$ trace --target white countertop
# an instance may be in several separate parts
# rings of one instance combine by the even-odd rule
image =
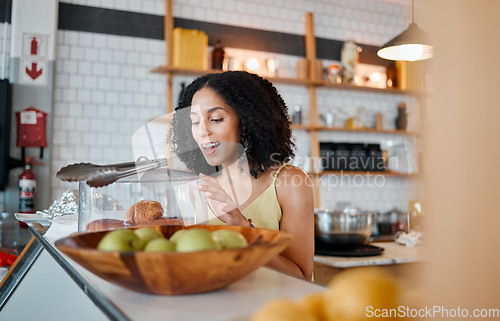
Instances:
[[[201,294],[174,296],[167,296],[143,294],[124,289],[108,282],[91,273],[61,253],[53,244],[53,240],[64,235],[68,235],[75,227],[71,220],[61,220],[52,226],[47,233],[40,233],[35,229],[34,234],[54,260],[66,271],[76,285],[78,291],[83,291],[105,315],[115,320],[165,320],[248,321],[251,315],[259,308],[275,298],[283,298],[298,299],[310,293],[325,291],[325,287],[317,284],[283,274],[277,271],[263,267],[223,289],[207,293]],[[383,247],[384,251],[382,255],[370,257],[339,257],[315,256],[314,261],[335,267],[344,268],[357,266],[407,263],[422,261],[421,247],[408,247],[391,242],[378,242],[370,244]]]
[[[344,268],[360,266],[397,264],[419,262],[424,261],[423,250],[422,246],[407,247],[407,246],[398,244],[394,242],[373,242],[368,245],[378,246],[384,249],[381,255],[365,257],[340,257],[315,255],[314,260],[316,262],[338,268]]]
[[[286,298],[297,299],[308,293],[324,291],[324,287],[265,268],[260,268],[253,273],[221,290],[201,294],[174,296],[148,295],[127,290],[109,283],[76,265],[76,270],[88,281],[112,304],[119,308],[125,316],[131,320],[160,320],[164,321],[191,320],[218,321],[228,320],[233,321],[248,321],[258,308],[276,298]]]
[[[35,236],[58,264],[66,271],[78,286],[108,317],[118,320],[160,320],[164,321],[175,320],[234,321],[248,321],[257,309],[276,298],[283,298],[298,299],[309,293],[325,291],[325,287],[308,281],[290,276],[269,268],[262,267],[243,278],[222,289],[211,292],[200,294],[172,296],[155,295],[139,293],[125,289],[110,283],[93,274],[60,252],[53,244],[53,239],[68,233],[69,228],[55,225],[44,235],[31,227]]]

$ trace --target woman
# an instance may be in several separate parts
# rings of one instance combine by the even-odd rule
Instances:
[[[204,183],[197,188],[206,193],[211,219],[209,224],[224,224],[276,229],[292,234],[293,238],[288,248],[270,262],[268,266],[295,276],[311,279],[313,270],[314,238],[313,194],[310,179],[304,171],[286,162],[294,156],[290,125],[286,105],[274,86],[268,81],[256,75],[242,71],[231,71],[223,73],[211,74],[200,77],[187,86],[180,99],[173,121],[173,139],[174,151],[190,170],[199,171]]]

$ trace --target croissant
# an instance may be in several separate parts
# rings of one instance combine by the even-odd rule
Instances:
[[[126,214],[126,222],[130,224],[134,224],[145,223],[157,220],[161,218],[164,211],[160,203],[156,201],[145,200],[141,200],[130,207]]]

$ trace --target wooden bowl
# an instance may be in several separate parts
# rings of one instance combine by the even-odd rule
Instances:
[[[153,225],[148,227],[158,230],[168,239],[175,231],[182,229],[201,228],[211,231],[222,229],[230,229],[238,231],[247,239],[249,246],[245,248],[200,251],[196,252],[133,252],[101,251],[96,249],[100,240],[108,231],[81,233],[60,239],[55,242],[56,247],[72,259],[91,272],[107,281],[130,290],[150,294],[173,295],[201,293],[211,291],[222,288],[242,278],[268,262],[287,247],[291,239],[291,234],[279,231],[248,227],[209,225]]]

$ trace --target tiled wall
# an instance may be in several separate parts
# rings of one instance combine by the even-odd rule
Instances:
[[[70,163],[79,162],[110,163],[132,160],[133,154],[130,143],[133,132],[149,120],[165,113],[165,76],[149,73],[152,68],[165,63],[165,47],[163,41],[119,36],[60,30],[58,34],[57,48],[52,167],[54,172],[52,177],[53,199],[57,199],[64,190],[78,187],[74,184],[61,182],[54,176],[58,169]],[[359,43],[381,45],[406,28],[411,19],[411,1],[341,0],[287,0],[265,1],[183,0],[174,2],[174,16],[183,18],[304,35],[304,13],[311,10],[314,14],[315,32],[318,37],[340,40],[352,39]],[[337,201],[351,201],[368,209],[387,210],[395,206],[405,209],[408,199],[423,196],[417,180],[387,177],[381,186],[334,184],[325,177],[321,197],[323,207],[333,207]],[[405,96],[320,89],[318,93],[318,107],[320,112],[330,109],[361,106],[370,111],[383,113],[385,126],[392,129],[398,101],[406,101],[412,111],[418,110],[418,103],[414,98]],[[163,15],[165,10],[164,0],[67,0],[62,2],[113,9]],[[405,139],[398,135],[345,133],[322,133],[320,137],[322,141],[353,141],[376,142]],[[279,72],[283,76],[294,76],[296,72],[295,65],[299,57],[247,52],[232,48],[226,48],[228,55],[264,57],[271,55],[276,56],[282,61]],[[308,100],[306,87],[292,85],[276,85],[290,107],[299,103],[307,112]],[[308,138],[306,132],[296,131],[298,160],[308,158]],[[176,76],[174,80],[174,97],[178,96],[181,82],[190,82],[192,77]],[[342,122],[343,115],[339,114],[335,122]],[[367,124],[373,124],[373,118],[367,117]],[[412,127],[418,123],[413,120]]]
[[[165,110],[165,76],[149,72],[155,66],[165,63],[164,41],[60,30],[58,34],[55,87],[54,125],[53,139],[53,167],[55,171],[69,163],[84,161],[99,163],[110,163],[120,161],[129,161],[133,159],[133,152],[130,144],[133,133],[147,121],[161,115]],[[61,188],[65,186],[54,176],[52,184]]]

